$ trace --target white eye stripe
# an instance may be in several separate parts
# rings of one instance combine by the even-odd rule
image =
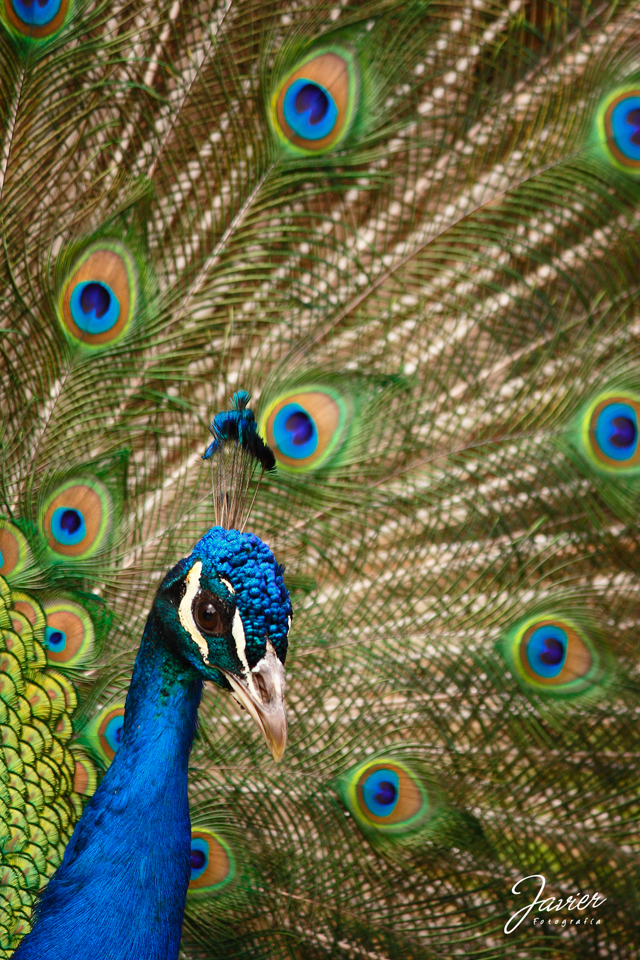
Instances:
[[[230,582],[224,578],[220,577],[220,581],[225,585],[231,594],[235,594],[235,590]]]
[[[232,633],[235,643],[237,656],[244,668],[248,677],[250,670],[246,654],[246,638],[243,623],[238,609],[236,609],[232,624]]]
[[[180,603],[178,610],[179,619],[183,627],[191,637],[200,651],[203,662],[209,665],[209,653],[207,644],[197,627],[193,617],[192,608],[193,601],[200,588],[200,575],[202,571],[202,565],[201,561],[196,561],[187,576],[185,583],[185,593]]]

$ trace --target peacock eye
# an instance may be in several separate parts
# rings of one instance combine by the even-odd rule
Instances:
[[[95,645],[95,630],[91,617],[81,605],[70,600],[62,598],[43,602],[43,612],[46,618],[45,637],[44,641],[48,661],[65,668],[75,668],[85,665],[91,660]]]
[[[320,154],[337,147],[349,131],[357,112],[359,91],[359,73],[355,55],[345,48],[328,46],[309,55],[285,75],[272,95],[271,120],[275,132],[283,146],[297,154]]]
[[[406,836],[425,826],[436,810],[436,793],[430,794],[420,776],[406,764],[392,757],[382,757],[375,760],[369,760],[345,772],[337,782],[338,792],[361,828],[368,834]]]
[[[107,488],[94,477],[84,477],[70,480],[57,486],[44,501],[40,511],[40,525],[46,544],[55,555],[81,561],[95,554],[106,545],[110,524],[113,518],[113,504]]]
[[[20,33],[32,40],[38,40],[50,36],[60,29],[66,20],[69,9],[69,0],[39,0],[35,3],[31,0],[12,0],[4,3],[4,11],[11,26]]]
[[[637,173],[640,169],[640,145],[638,133],[640,125],[640,89],[635,87],[620,91],[615,91],[607,96],[602,103],[598,112],[600,128],[600,137],[605,153],[616,168],[621,169],[628,173]]]
[[[535,692],[548,698],[573,697],[580,695],[594,695],[602,688],[607,677],[606,662],[606,650],[596,640],[589,630],[581,625],[579,621],[559,613],[548,616],[533,616],[515,625],[501,641],[501,649],[521,686],[527,691]]]
[[[236,864],[230,847],[221,837],[209,830],[201,829],[192,831],[190,859],[191,870],[189,888],[189,894],[192,895],[196,892],[216,892],[226,885],[233,879],[236,872]]]
[[[640,457],[638,424],[640,411],[640,402],[631,395],[620,394],[605,397],[597,402],[590,414],[588,425],[587,451],[601,468],[618,472],[637,468]]]
[[[139,277],[133,256],[124,245],[112,240],[105,240],[87,247],[62,287],[58,308],[59,318],[65,333],[73,342],[86,348],[97,349],[110,345],[123,338],[131,330],[139,310]]]
[[[336,391],[317,389],[290,391],[279,394],[267,407],[261,418],[260,429],[264,434],[281,468],[297,472],[302,472],[319,467],[335,453],[344,437],[348,419],[346,405],[343,399]]]
[[[194,605],[193,612],[196,623],[201,630],[206,633],[217,634],[224,634],[224,625],[222,617],[215,604],[211,595],[200,595]]]

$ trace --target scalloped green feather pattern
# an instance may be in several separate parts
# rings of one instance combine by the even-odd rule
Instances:
[[[30,927],[31,914],[38,894],[61,861],[65,846],[82,809],[82,797],[96,785],[92,768],[72,744],[72,715],[78,702],[73,685],[47,662],[47,651],[44,641],[44,613],[34,598],[12,590],[7,580],[0,578],[0,730],[3,772],[0,788],[0,845],[2,852],[2,908],[0,912],[0,950],[8,957]]]

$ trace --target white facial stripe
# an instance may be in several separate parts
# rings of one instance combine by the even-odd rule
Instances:
[[[233,620],[232,627],[232,634],[235,642],[236,652],[243,667],[248,678],[250,671],[248,661],[246,655],[246,638],[242,621],[239,611],[236,609]]]
[[[235,590],[230,582],[224,578],[220,577],[220,581],[225,585],[231,594],[235,594]]]
[[[178,610],[179,618],[184,629],[188,632],[200,651],[203,662],[208,665],[209,661],[208,646],[199,631],[193,618],[192,609],[192,603],[200,587],[200,576],[203,564],[197,560],[186,577],[186,589]]]

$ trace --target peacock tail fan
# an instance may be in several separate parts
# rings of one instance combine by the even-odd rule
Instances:
[[[225,525],[246,522],[284,564],[294,612],[287,658],[288,750],[277,769],[231,696],[208,689],[190,762],[191,874],[181,949],[185,958],[426,960],[450,956],[536,959],[634,956],[640,910],[638,660],[640,335],[638,299],[640,168],[640,6],[632,2],[513,0],[235,2],[0,0],[1,455],[0,480],[0,737],[2,741],[0,955],[8,958],[29,926],[34,901],[58,862],[83,805],[116,753],[133,653],[159,580],[210,526],[214,502]],[[254,431],[272,449],[277,469],[254,477],[232,450],[218,475],[202,458],[209,423],[216,443]],[[224,469],[243,492],[232,507],[225,497]]]

